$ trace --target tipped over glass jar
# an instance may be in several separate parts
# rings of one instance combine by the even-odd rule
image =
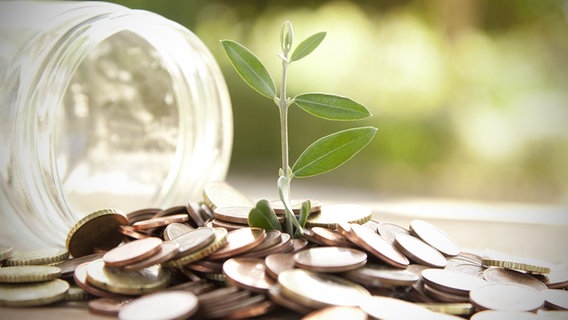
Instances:
[[[125,212],[146,207],[164,207],[181,204],[200,195],[203,185],[208,181],[223,179],[228,169],[232,144],[232,115],[229,95],[221,72],[213,56],[197,36],[183,26],[151,12],[130,9],[116,4],[97,2],[35,2],[1,1],[0,9],[0,244],[23,248],[51,245],[64,246],[67,232],[80,218],[103,207],[115,207]]]

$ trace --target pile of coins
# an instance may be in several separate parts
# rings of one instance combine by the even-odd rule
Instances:
[[[287,233],[248,226],[248,213],[254,204],[226,182],[214,182],[205,187],[202,201],[165,209],[149,208],[124,214],[115,209],[102,209],[78,221],[67,236],[67,250],[19,253],[8,248],[0,248],[0,259],[5,267],[0,268],[0,305],[17,307],[51,304],[55,302],[85,300],[90,312],[117,316],[121,319],[184,319],[188,318],[211,319],[223,318],[238,319],[274,315],[279,317],[311,319],[465,319],[566,319],[568,310],[568,270],[550,263],[491,252],[483,256],[462,250],[450,235],[429,222],[414,219],[408,228],[372,219],[372,209],[357,204],[323,205],[314,200],[303,239],[294,239]],[[278,200],[271,203],[282,224],[285,211]],[[300,201],[294,203],[294,212],[299,213]]]

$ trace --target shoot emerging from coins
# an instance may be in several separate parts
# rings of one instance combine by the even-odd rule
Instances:
[[[299,218],[292,212],[290,185],[292,178],[296,177],[300,178],[309,177],[333,170],[351,158],[368,144],[376,134],[377,128],[368,126],[344,130],[323,137],[309,145],[290,168],[289,161],[288,134],[288,108],[294,104],[314,116],[324,119],[342,121],[360,120],[372,116],[367,107],[349,98],[337,95],[324,93],[304,93],[291,98],[287,96],[287,74],[289,65],[305,57],[317,48],[326,36],[325,32],[316,33],[303,41],[292,50],[294,36],[292,24],[286,20],[282,27],[280,35],[281,51],[278,55],[282,62],[282,73],[279,93],[271,75],[256,55],[242,45],[232,40],[221,40],[225,52],[236,71],[247,84],[263,96],[273,100],[279,110],[280,122],[282,163],[277,184],[279,196],[285,210],[285,231],[294,236],[302,236],[305,223],[310,211],[311,204],[309,200],[302,202]],[[250,226],[259,227],[269,230],[275,229],[282,230],[277,217],[268,200],[262,199],[257,202],[255,207],[249,213],[248,222]]]

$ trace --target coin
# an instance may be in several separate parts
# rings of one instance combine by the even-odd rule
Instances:
[[[529,258],[525,257],[515,256],[489,251],[491,252],[486,252],[486,256],[482,260],[482,264],[486,267],[494,266],[530,272],[537,273],[547,274],[551,272],[552,268],[552,264],[544,261]]]
[[[117,316],[120,310],[127,304],[134,299],[130,297],[116,297],[114,298],[99,298],[91,300],[88,303],[89,312],[96,314],[112,316]]]
[[[447,256],[457,256],[460,252],[460,248],[456,241],[445,232],[436,226],[428,222],[421,220],[413,220],[410,224],[410,231],[419,238],[426,243],[435,248],[442,253]]]
[[[394,244],[395,239],[398,234],[410,234],[409,230],[399,225],[392,223],[385,222],[381,222],[377,227],[377,233],[382,236],[385,240],[391,244]]]
[[[264,249],[260,250],[252,250],[239,255],[241,257],[266,258],[265,257],[271,254],[278,253],[286,253],[290,252],[294,250],[294,243],[291,239],[291,236],[287,233],[281,233],[281,239],[280,243]]]
[[[372,317],[378,319],[390,320],[393,319],[430,319],[432,312],[428,309],[410,302],[394,298],[377,296],[372,296],[363,300],[360,306],[362,310]]]
[[[269,276],[276,280],[277,280],[279,274],[283,271],[294,268],[295,264],[293,254],[289,253],[276,253],[267,256],[264,261],[265,262],[266,272]]]
[[[507,311],[485,310],[487,311],[476,312],[469,320],[507,320],[509,319],[514,320],[532,320],[543,319],[536,314],[531,312]],[[548,317],[544,319],[549,319]]]
[[[256,258],[233,258],[226,261],[223,265],[223,273],[227,278],[228,281],[241,288],[255,292],[264,293],[268,291],[269,287],[275,284],[275,281],[270,278],[265,272],[264,260]]]
[[[55,265],[61,269],[61,277],[65,278],[66,277],[72,277],[76,267],[81,264],[87,262],[102,258],[105,253],[98,253],[76,258],[68,259]]]
[[[12,255],[13,249],[12,247],[0,246],[0,263],[4,260],[8,258]]]
[[[136,231],[130,226],[126,226],[120,225],[119,228],[120,233],[121,233],[126,236],[133,239],[144,239],[152,236],[142,232]]]
[[[169,241],[179,244],[179,245],[177,257],[182,257],[195,252],[202,249],[210,244],[214,241],[216,236],[215,229],[211,228],[203,227],[188,232],[175,238]]]
[[[161,243],[159,251],[153,255],[141,261],[131,264],[124,266],[123,269],[127,271],[137,271],[149,267],[153,265],[160,264],[164,263],[175,257],[179,252],[179,244],[174,242],[169,241],[165,241]]]
[[[118,315],[120,320],[142,320],[146,319],[157,320],[186,319],[195,314],[198,308],[198,298],[193,293],[181,291],[164,291],[143,296],[134,300],[123,306],[120,310]]]
[[[102,258],[106,266],[115,267],[121,267],[141,261],[153,255],[159,251],[161,247],[162,241],[160,238],[150,237],[144,239],[132,241],[120,246],[114,248],[104,254],[103,258]]]
[[[332,307],[328,307],[318,310],[312,312],[303,317],[302,320],[334,320],[339,319],[362,320],[367,320],[367,313],[359,308],[355,307],[334,306]]]
[[[283,204],[281,200],[273,200],[269,202],[277,215],[285,215],[285,209]],[[290,202],[291,208],[295,215],[299,215],[300,213],[303,200],[292,199]],[[317,200],[310,200],[310,213],[314,213],[320,211],[321,211],[321,203]]]
[[[549,289],[544,292],[545,303],[547,307],[554,309],[564,310],[568,310],[568,291],[557,289]]]
[[[25,307],[46,305],[63,300],[69,288],[69,284],[65,281],[60,279],[56,279],[47,281],[21,284],[0,284],[0,306],[15,307]]]
[[[161,211],[161,209],[159,208],[144,208],[146,209],[141,209],[130,212],[126,214],[126,216],[128,220],[128,224],[131,225],[136,222],[150,219],[155,216],[155,214]]]
[[[178,214],[160,217],[136,222],[136,223],[132,224],[132,228],[135,230],[142,230],[160,227],[162,227],[172,223],[180,223],[189,221],[189,216],[186,212],[181,214]]]
[[[309,230],[310,232],[310,237],[314,239],[315,241],[324,245],[331,246],[353,247],[353,244],[337,231],[326,228],[320,227],[314,227]]]
[[[467,274],[449,270],[439,269],[424,269],[421,273],[424,282],[433,288],[444,292],[463,296],[467,296],[471,290],[487,285],[486,281],[477,277]]]
[[[369,252],[374,256],[380,259],[390,265],[400,268],[405,268],[409,263],[409,259],[398,250],[390,244],[379,235],[371,229],[357,224],[351,224],[351,231],[350,233],[353,237],[353,239],[357,245]]]
[[[266,238],[258,245],[253,248],[252,248],[247,252],[252,253],[257,252],[276,245],[280,243],[282,239],[282,232],[278,230],[266,230]]]
[[[237,310],[232,311],[227,317],[229,319],[247,319],[261,316],[266,314],[275,309],[276,305],[272,302],[268,300],[265,300],[264,296],[261,296],[262,300],[258,302],[252,303],[248,305],[242,306]]]
[[[244,206],[246,207],[218,207],[213,210],[213,217],[220,220],[240,224],[248,224],[248,217],[250,210],[251,212],[252,207]]]
[[[394,245],[410,259],[420,264],[432,267],[443,268],[447,265],[446,259],[439,251],[412,235],[400,234],[395,237]]]
[[[530,287],[511,283],[489,283],[491,284],[472,289],[469,295],[471,303],[479,310],[519,311],[535,311],[543,306],[545,301],[542,293]]]
[[[213,210],[218,207],[223,207],[244,206],[253,207],[254,205],[252,202],[237,190],[227,183],[223,181],[208,182],[204,187],[203,194],[203,199],[206,204]]]
[[[214,252],[218,250],[226,244],[227,240],[227,230],[222,228],[214,228],[213,231],[214,231],[215,239],[206,246],[196,251],[178,258],[169,261],[165,263],[166,266],[171,267],[178,267],[186,265],[204,258]],[[199,228],[194,231],[200,230]]]
[[[202,227],[206,225],[206,218],[204,218],[201,212],[202,210],[200,204],[195,202],[189,201],[186,206],[186,211],[193,221],[198,227]]]
[[[362,267],[343,273],[346,278],[366,286],[377,287],[387,287],[410,286],[417,282],[420,279],[418,275],[407,270],[404,270],[371,263],[368,263]]]
[[[367,254],[359,250],[351,248],[328,246],[330,247],[316,247],[302,250],[294,254],[293,258],[297,266],[309,270],[319,272],[342,272],[358,268],[365,264],[367,260]]]
[[[171,240],[196,229],[187,224],[181,223],[173,223],[166,226],[166,227],[163,232],[163,237],[165,241]]]
[[[27,266],[16,266],[6,267],[0,268],[0,283],[25,283],[34,282],[47,281],[59,278],[61,274],[61,269],[55,266],[41,265],[29,265]]]
[[[78,265],[75,269],[73,277],[75,284],[84,290],[95,296],[100,297],[115,297],[119,296],[119,294],[106,291],[98,288],[90,284],[87,280],[87,267],[90,262],[85,262]]]
[[[13,266],[36,265],[45,265],[60,262],[65,260],[69,258],[69,253],[66,249],[62,248],[54,247],[46,247],[46,248],[27,250],[14,250],[9,258],[4,261],[4,266]]]
[[[544,291],[548,289],[546,285],[540,281],[528,274],[520,272],[515,270],[498,267],[490,267],[483,272],[484,279],[490,283],[494,283],[496,282],[503,283],[503,282],[510,283],[515,283],[525,285],[533,288],[539,291]]]
[[[116,209],[103,209],[88,215],[77,222],[71,229],[66,239],[66,246],[70,254],[76,258],[94,253],[96,248],[104,249],[108,250],[113,248],[119,244],[124,239],[124,235],[120,233],[119,226],[128,224],[126,216]]]
[[[93,298],[93,295],[92,295],[83,289],[75,285],[70,285],[70,287],[66,293],[64,301],[87,301]]]
[[[469,303],[418,303],[418,305],[426,308],[431,311],[440,313],[458,315],[465,316],[469,315],[473,313],[473,306]]]
[[[327,273],[318,273],[301,269],[289,269],[280,273],[278,277],[278,282],[283,295],[305,306],[316,309],[331,306],[359,306],[362,300],[370,296],[370,293],[363,287],[349,280]]]
[[[230,231],[227,235],[227,245],[208,256],[209,259],[223,259],[235,256],[259,245],[266,237],[265,229],[253,227],[248,227],[246,228]]]
[[[216,318],[239,319],[243,316],[242,313],[244,313],[246,317],[248,310],[256,308],[260,304],[266,301],[266,297],[263,295],[254,295],[249,297],[241,299],[235,302],[221,305],[216,307],[210,308],[207,306],[202,306],[198,315],[202,318],[211,319]]]
[[[548,274],[547,275],[545,281],[548,288],[554,289],[558,289],[567,288],[568,286],[568,271],[560,270],[554,270],[554,269]]]
[[[248,227],[248,224],[241,224],[233,223],[217,219],[212,219],[206,223],[206,226],[211,227],[219,227],[224,228],[230,231],[236,230]]]
[[[89,262],[87,266],[87,281],[101,290],[127,295],[138,295],[150,293],[165,288],[169,283],[169,272],[158,265],[153,266],[137,271],[124,271],[118,268],[106,267],[102,259]]]
[[[169,208],[160,210],[154,214],[155,215],[151,218],[157,218],[175,215],[182,214],[187,214],[186,206],[180,205],[176,206],[170,207]]]
[[[369,221],[372,215],[372,210],[366,206],[354,204],[337,204],[333,205],[322,206],[320,211],[312,214],[308,218],[306,222],[306,227],[314,227],[318,226],[332,229],[336,229],[338,224],[342,222],[355,223],[363,223]]]
[[[270,287],[268,291],[268,295],[271,300],[277,304],[293,311],[300,314],[308,314],[315,310],[314,309],[306,306],[293,300],[286,297],[282,294],[280,289],[280,285],[277,284]]]
[[[440,302],[451,303],[464,303],[469,302],[469,297],[466,295],[460,295],[452,293],[447,292],[428,285],[428,284],[424,283],[422,284],[424,293],[429,296]]]

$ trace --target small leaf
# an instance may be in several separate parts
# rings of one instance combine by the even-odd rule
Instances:
[[[351,158],[369,143],[376,133],[377,129],[373,127],[363,127],[344,130],[321,138],[309,146],[300,156],[292,168],[294,177],[307,177],[316,175],[333,170]]]
[[[281,226],[277,218],[276,214],[272,208],[269,201],[262,199],[257,202],[255,207],[249,212],[248,221],[249,226],[254,227],[258,227],[262,228],[266,230],[277,230],[282,231]]]
[[[309,54],[316,49],[326,36],[326,32],[321,32],[313,35],[309,37],[300,43],[296,48],[292,54],[291,61],[296,61],[301,59]]]
[[[369,117],[371,114],[369,110],[363,105],[349,98],[336,95],[321,93],[307,93],[299,95],[294,98],[294,102],[305,111],[313,115],[324,119],[333,120],[357,120]]]
[[[311,208],[311,202],[308,200],[307,200],[303,202],[300,210],[299,222],[302,227],[304,227],[310,214]]]
[[[236,42],[231,40],[222,40],[221,42],[226,54],[236,71],[247,84],[262,95],[268,98],[274,98],[276,95],[276,87],[274,81],[268,71],[259,59],[249,50],[247,48]]]

